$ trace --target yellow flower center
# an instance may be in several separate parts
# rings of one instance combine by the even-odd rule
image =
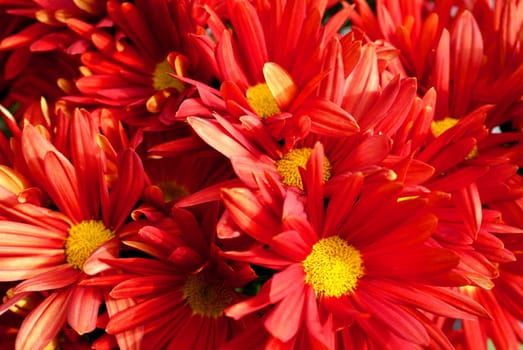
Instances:
[[[153,86],[155,90],[160,91],[165,89],[172,88],[176,89],[178,92],[182,92],[184,89],[184,85],[177,79],[169,75],[168,73],[175,73],[167,61],[162,61],[156,65],[153,75]]]
[[[303,190],[303,184],[299,169],[300,167],[305,169],[308,160],[312,152],[312,148],[298,148],[290,151],[281,159],[276,161],[277,170],[283,179],[282,181],[285,185],[298,187]],[[331,165],[327,158],[324,158],[323,165],[323,181],[325,182],[329,180],[331,176]]]
[[[317,296],[338,297],[349,294],[355,290],[359,279],[364,275],[363,261],[358,250],[350,245],[344,240],[337,236],[333,236],[319,240],[312,248],[312,251],[302,263],[304,268],[305,276],[305,282],[312,286]]]
[[[194,314],[196,314],[207,317],[216,318],[221,317],[225,308],[230,305],[233,300],[231,289],[226,287],[223,281],[218,280],[212,281],[207,281],[199,274],[189,276],[189,277],[183,288],[183,295]]]
[[[174,181],[163,181],[156,184],[162,190],[164,197],[165,201],[167,202],[188,196],[190,193],[185,186],[179,184]]]
[[[67,262],[71,264],[75,268],[81,270],[85,262],[90,256],[94,250],[107,241],[115,237],[114,233],[103,225],[102,221],[90,220],[85,220],[80,223],[71,227],[65,243],[65,253]]]
[[[455,126],[459,121],[459,119],[448,117],[445,118],[437,121],[433,121],[431,125],[431,129],[435,137],[438,137],[446,131],[451,128]],[[478,150],[477,146],[474,146],[473,150],[464,158],[467,160],[474,158],[477,154]]]
[[[266,83],[261,83],[247,89],[246,94],[247,100],[254,111],[261,117],[265,119],[281,112],[276,102],[276,101],[268,87]]]

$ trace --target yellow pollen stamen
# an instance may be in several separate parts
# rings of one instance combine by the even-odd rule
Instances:
[[[312,248],[312,251],[302,263],[304,268],[305,276],[305,282],[312,286],[318,297],[338,297],[352,293],[355,289],[359,280],[364,274],[363,262],[359,251],[337,235],[319,240]]]
[[[455,126],[459,121],[459,119],[449,117],[445,117],[444,119],[436,121],[433,121],[431,125],[431,129],[435,137],[438,137],[446,131],[451,128]],[[469,160],[473,158],[477,155],[478,151],[478,150],[477,146],[474,146],[473,150],[464,158],[467,160]]]
[[[247,89],[246,93],[246,97],[248,102],[252,108],[258,115],[264,119],[268,118],[281,112],[276,102],[276,101],[268,87],[266,83],[261,83]]]
[[[167,61],[162,61],[156,65],[153,75],[153,86],[155,90],[160,91],[165,89],[172,88],[176,89],[178,92],[182,92],[184,89],[184,85],[177,79],[169,75],[168,73],[175,73]]]
[[[163,181],[156,184],[162,190],[164,197],[165,201],[167,202],[188,196],[190,193],[185,186],[179,184],[174,181]]]
[[[299,169],[300,167],[305,169],[308,160],[312,152],[312,148],[298,148],[290,151],[281,159],[276,161],[277,170],[283,179],[282,181],[285,185],[298,187],[303,190],[303,184]],[[324,183],[330,179],[331,175],[331,166],[326,156],[323,161],[323,179]]]
[[[438,137],[446,131],[451,128],[455,126],[459,121],[458,119],[449,117],[446,117],[446,118],[432,122],[431,127],[433,133],[435,137]]]
[[[90,256],[94,250],[107,241],[115,237],[114,233],[103,225],[102,221],[90,220],[85,220],[80,223],[71,227],[65,243],[65,253],[67,262],[71,264],[75,268],[81,270],[85,262]]]
[[[218,280],[212,281],[207,281],[200,275],[190,275],[183,288],[183,295],[194,314],[196,314],[207,317],[216,318],[221,317],[225,308],[231,304],[233,300],[232,295],[232,290],[226,287],[223,281]]]

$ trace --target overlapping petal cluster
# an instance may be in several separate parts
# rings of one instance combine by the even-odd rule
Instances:
[[[436,1],[392,0],[363,1],[303,0],[59,0],[0,1],[0,216],[0,348],[23,350],[60,349],[273,350],[447,349],[512,350],[521,348],[523,339],[523,2],[519,0]]]

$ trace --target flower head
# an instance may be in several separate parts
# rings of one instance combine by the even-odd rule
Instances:
[[[219,255],[218,249],[211,237],[205,236],[214,229],[200,226],[193,215],[187,211],[173,208],[172,216],[161,221],[154,226],[144,226],[135,234],[126,237],[125,243],[150,254],[153,258],[108,259],[109,264],[119,268],[124,274],[110,293],[111,297],[119,300],[132,299],[137,300],[135,304],[112,315],[106,328],[109,334],[119,334],[126,331],[140,333],[141,329],[145,329],[144,343],[157,348],[162,348],[176,346],[182,349],[199,349],[216,348],[244,329],[247,321],[237,322],[224,316],[224,309],[241,298],[235,289],[243,286],[256,276],[247,264],[239,263],[231,263]],[[104,276],[93,280],[91,284],[95,285],[104,281]],[[222,332],[214,332],[218,328]]]
[[[345,182],[325,205],[320,189],[298,198],[294,191],[286,191],[283,199],[273,200],[273,204],[282,203],[283,207],[276,211],[269,212],[244,188],[224,190],[224,202],[234,222],[247,234],[257,240],[249,250],[226,252],[229,256],[242,261],[247,261],[276,270],[273,276],[262,287],[260,293],[251,299],[236,304],[226,309],[226,314],[237,319],[270,305],[264,327],[272,336],[285,343],[292,341],[302,330],[329,349],[333,347],[336,330],[358,324],[370,338],[379,332],[400,335],[402,340],[421,345],[428,345],[434,327],[418,310],[439,314],[469,312],[485,316],[481,308],[455,294],[445,291],[449,299],[441,305],[437,295],[447,286],[464,284],[468,281],[454,271],[460,259],[450,250],[437,247],[430,242],[438,219],[427,210],[424,198],[400,200],[401,185],[391,181],[370,182],[366,184],[362,174],[347,175]],[[318,169],[322,157],[321,146],[314,150],[304,178],[318,186],[320,173],[311,169]],[[413,295],[418,293],[424,294],[424,301]],[[264,222],[263,227],[256,222]]]
[[[0,204],[2,235],[0,243],[0,258],[3,262],[0,274],[1,281],[22,281],[13,288],[14,295],[0,307],[2,313],[33,292],[43,292],[46,296],[23,321],[15,343],[18,349],[42,348],[53,339],[67,322],[78,334],[91,333],[96,327],[98,309],[103,299],[102,290],[90,287],[79,287],[79,282],[110,268],[98,259],[104,256],[117,256],[119,251],[118,232],[141,194],[144,183],[143,169],[137,155],[130,149],[122,151],[118,160],[118,180],[111,184],[110,194],[104,179],[101,151],[96,144],[97,131],[89,113],[77,110],[72,119],[68,135],[71,139],[70,158],[66,157],[34,126],[27,124],[22,131],[21,142],[27,175],[43,192],[54,209],[50,209],[40,203],[22,202],[16,194],[1,186],[2,198]]]

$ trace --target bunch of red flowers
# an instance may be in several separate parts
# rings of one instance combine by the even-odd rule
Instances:
[[[523,334],[523,0],[426,1],[422,0],[333,1],[325,0],[0,0],[0,223],[0,348],[21,350],[60,349],[267,349],[329,350],[434,349],[521,349]]]

